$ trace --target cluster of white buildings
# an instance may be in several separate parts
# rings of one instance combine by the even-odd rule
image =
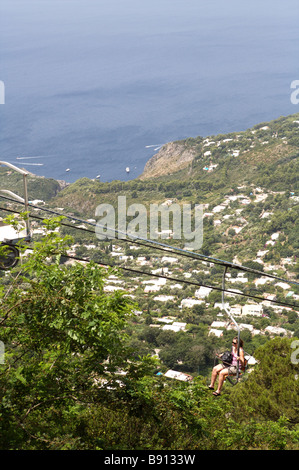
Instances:
[[[257,335],[261,335],[268,334],[271,336],[293,336],[293,332],[280,327],[274,326],[268,326],[263,330],[255,329],[252,324],[240,323],[239,326],[240,331],[248,330],[253,336]],[[214,321],[211,325],[209,332],[209,335],[213,335],[218,337],[222,337],[224,330],[236,330],[236,326],[229,321],[226,322],[222,321]]]
[[[212,307],[207,302],[207,298],[212,290],[211,288],[203,287],[198,288],[192,295],[184,298],[180,295],[180,304],[177,303],[179,291],[183,292],[185,286],[183,282],[170,282],[166,279],[158,276],[171,276],[175,270],[179,268],[179,258],[172,256],[164,256],[160,258],[159,268],[154,269],[153,262],[148,256],[126,256],[123,247],[112,245],[111,256],[115,257],[122,261],[133,261],[138,266],[146,266],[154,277],[142,277],[128,289],[126,281],[120,279],[115,276],[111,276],[105,281],[105,292],[113,292],[121,289],[129,291],[133,294],[135,289],[141,287],[145,295],[153,294],[152,299],[158,303],[175,302],[179,309],[190,308],[200,305]],[[260,187],[253,188],[250,197],[243,193],[244,187],[239,187],[240,194],[233,194],[225,196],[223,202],[210,209],[208,204],[204,204],[204,211],[208,210],[211,212],[204,212],[203,217],[214,217],[214,225],[219,225],[228,220],[232,220],[230,227],[234,229],[236,235],[247,226],[247,220],[242,216],[243,206],[256,202],[264,201],[268,196]],[[231,305],[228,301],[226,306],[234,317],[240,318],[250,316],[263,317],[263,306],[268,306],[281,313],[281,307],[277,306],[271,301],[276,299],[275,294],[264,294],[265,300],[258,304],[248,303],[242,306],[238,305]],[[263,261],[270,248],[279,241],[280,231],[271,235],[263,248],[258,250],[254,261],[259,262],[263,267],[265,272],[274,272],[282,267],[286,269],[292,268],[294,261],[290,258],[282,259],[279,266],[273,266]],[[249,281],[247,273],[241,272],[232,274],[228,272],[226,277],[227,287],[231,292],[226,292],[226,298],[231,299],[243,293],[238,288],[242,289],[242,285],[248,285]],[[265,276],[259,276],[253,281],[254,287],[264,286],[269,283],[285,292],[285,296],[291,289],[291,285],[286,282],[276,282]],[[267,327],[262,331],[254,329],[252,325],[241,323],[241,329],[248,329],[252,334],[291,335],[289,331],[279,327]],[[160,318],[158,323],[153,326],[174,331],[185,331],[186,323],[168,319],[163,322]],[[229,323],[217,320],[210,326],[210,334],[221,336],[224,330],[232,327]],[[180,278],[190,278],[195,270],[187,272],[180,269]],[[239,208],[234,209],[234,214],[230,209],[230,203],[239,202]],[[207,265],[200,270],[208,274],[210,269],[208,263],[202,262]],[[259,218],[271,217],[271,213],[263,212]],[[129,249],[138,251],[139,247],[133,245]],[[174,201],[167,200],[162,204],[169,205]],[[214,308],[222,308],[222,304],[214,304]],[[90,249],[95,248],[94,244],[86,247]],[[238,260],[234,259],[233,263],[240,264]],[[213,145],[208,140],[206,146]],[[292,293],[295,300],[296,295]]]
[[[185,331],[186,331],[187,323],[185,322],[181,322],[177,321],[176,317],[170,316],[163,316],[165,317],[161,317],[155,318],[156,323],[149,325],[154,328],[159,328],[162,330],[169,330],[174,332]]]
[[[235,318],[237,322],[240,321],[238,317],[242,316],[246,317],[250,316],[263,317],[263,303],[259,304],[246,304],[242,306],[237,305],[230,307],[228,303],[225,306],[231,315]],[[274,335],[293,336],[293,332],[280,327],[274,326],[268,326],[263,330],[255,329],[253,325],[244,323],[238,323],[240,331],[247,330],[253,335],[266,334]],[[236,326],[233,324],[229,318],[225,321],[221,320],[217,320],[212,323],[210,327],[209,334],[219,337],[223,336],[224,330],[229,330],[231,329],[236,330]],[[215,304],[214,307],[217,308],[222,308],[222,304]],[[220,313],[218,316],[223,317],[224,314]]]

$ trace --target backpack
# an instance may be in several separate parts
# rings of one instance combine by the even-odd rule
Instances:
[[[232,363],[233,357],[231,353],[232,352],[227,351],[223,353],[221,357],[221,361],[226,364],[230,364],[229,365]]]

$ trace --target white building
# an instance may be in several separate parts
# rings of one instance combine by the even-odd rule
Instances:
[[[223,336],[223,330],[215,329],[211,328],[209,332],[209,336],[211,335],[215,335],[215,336],[220,338],[221,337]]]
[[[254,283],[256,287],[259,285],[263,285],[267,283],[268,282],[270,282],[269,278],[268,278],[264,276],[263,276],[259,278],[254,280]]]
[[[263,306],[260,304],[247,304],[242,307],[242,315],[249,315],[258,316],[262,316],[263,310]]]
[[[216,206],[212,209],[212,212],[215,213],[213,214],[218,213],[224,210],[225,208],[226,210],[226,206],[225,204],[221,204]]]
[[[11,225],[7,225],[2,223],[0,229],[0,241],[10,240],[17,239],[21,238],[26,236],[26,229],[23,229],[19,232],[16,231]]]
[[[184,331],[185,331],[186,327],[187,324],[182,322],[174,322],[171,324],[167,324],[162,327],[162,330],[170,330],[175,332]]]
[[[158,292],[161,288],[161,286],[157,284],[152,284],[154,285],[149,285],[145,286],[144,291],[145,293],[152,292]]]
[[[213,289],[209,288],[201,286],[198,290],[195,291],[195,297],[199,299],[203,299],[209,295],[209,294],[212,290]]]
[[[190,381],[194,378],[193,377],[187,374],[180,372],[172,370],[168,370],[164,375],[166,377],[183,381]]]
[[[273,233],[271,236],[271,239],[274,240],[278,240],[280,233],[281,232],[275,232],[277,233]]]
[[[142,281],[143,284],[150,284],[155,285],[162,286],[166,284],[166,279],[164,278],[155,278],[157,279],[153,279]]]
[[[237,306],[233,306],[230,308],[230,312],[233,316],[237,315],[238,316],[242,314],[242,308],[243,307],[235,305]]]
[[[105,285],[103,289],[105,293],[106,292],[114,292],[118,290],[123,290],[123,288],[119,286],[110,285],[106,285],[106,287]]]
[[[229,303],[224,303],[223,307],[222,304],[223,303],[217,302],[214,304],[214,308],[219,308],[221,311],[224,306],[225,309],[229,309],[230,307]]]
[[[271,333],[269,334],[279,335],[284,334],[282,335],[287,335],[287,330],[283,328],[273,326],[269,326],[265,328],[265,331]],[[288,332],[292,334],[294,333],[290,332]]]
[[[165,302],[167,302],[169,300],[174,300],[174,296],[161,295],[159,296],[154,297],[154,300]]]
[[[161,261],[163,262],[174,263],[178,262],[178,259],[173,257],[171,257],[163,256]]]
[[[241,323],[239,326],[240,330],[241,331],[246,330],[250,330],[248,331],[253,332],[254,328],[253,325]]]
[[[199,305],[204,304],[206,303],[204,301],[190,298],[185,298],[187,299],[182,299],[180,306],[180,308],[186,307],[187,308],[191,308],[195,305]]]
[[[289,284],[283,282],[279,282],[274,285],[280,287],[285,290],[292,288],[291,287]]]
[[[218,321],[213,321],[212,325],[211,323],[211,328],[225,328],[227,324],[226,322]]]

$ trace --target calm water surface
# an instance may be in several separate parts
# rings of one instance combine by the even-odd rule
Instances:
[[[0,79],[5,85],[5,104],[0,106],[0,159],[13,162],[36,174],[72,182],[83,176],[94,178],[100,174],[102,181],[133,179],[142,172],[146,162],[163,143],[184,138],[243,130],[255,124],[299,111],[299,107],[290,102],[290,83],[299,78],[299,4],[298,0],[253,0],[249,2],[213,0],[125,0],[2,0],[0,8]]]

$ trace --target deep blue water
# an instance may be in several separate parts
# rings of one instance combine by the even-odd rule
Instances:
[[[13,162],[39,175],[72,181],[84,176],[93,178],[100,174],[102,181],[133,179],[142,172],[146,162],[155,152],[155,148],[164,143],[178,139],[244,130],[255,124],[298,112],[299,107],[290,102],[290,85],[293,80],[299,80],[299,0],[252,0],[248,1],[222,0],[1,0],[0,11],[0,79],[5,85],[5,104],[0,106],[0,160]],[[128,165],[131,171],[128,175],[125,170]]]

